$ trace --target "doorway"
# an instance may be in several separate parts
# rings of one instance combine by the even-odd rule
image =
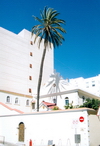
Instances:
[[[20,121],[19,126],[18,130],[19,129],[18,141],[23,142],[24,142],[24,133],[25,127],[23,122],[21,122]]]

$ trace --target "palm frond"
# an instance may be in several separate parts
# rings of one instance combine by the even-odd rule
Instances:
[[[56,30],[57,29],[64,33],[66,33],[66,30],[61,27],[57,26],[55,26],[52,28]]]
[[[61,33],[57,31],[57,30],[53,28],[54,34],[55,32],[56,37],[60,37],[60,39],[64,40],[64,38]]]
[[[37,17],[33,15],[34,19],[40,22],[41,24],[42,22],[42,20]]]
[[[45,47],[49,46],[51,49],[51,44],[53,44],[54,48],[57,46],[61,45],[63,40],[64,40],[64,38],[62,34],[60,33],[66,33],[65,29],[61,26],[61,24],[65,24],[65,21],[61,19],[58,19],[57,16],[61,13],[59,13],[55,10],[53,8],[49,8],[45,7],[43,11],[40,11],[41,19],[37,17],[33,16],[35,20],[39,21],[40,23],[40,24],[33,27],[32,30],[32,34],[36,34],[34,42],[36,42],[36,40],[38,37],[39,35],[40,37],[38,41],[40,42],[38,42],[39,46],[39,48],[42,40],[43,38],[44,40],[44,47]]]
[[[52,22],[55,18],[55,17],[59,15],[61,13],[57,13],[57,11],[53,11],[51,15],[50,14],[50,19]]]
[[[35,33],[37,32],[40,27],[41,29],[41,25],[37,25],[33,26],[31,31],[33,36],[33,34],[37,34]]]

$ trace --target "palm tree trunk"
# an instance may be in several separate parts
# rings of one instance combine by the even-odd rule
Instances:
[[[40,93],[40,89],[42,80],[43,70],[44,61],[46,53],[46,46],[43,51],[41,62],[40,66],[40,70],[38,82],[37,91],[37,112],[39,112],[39,103]]]

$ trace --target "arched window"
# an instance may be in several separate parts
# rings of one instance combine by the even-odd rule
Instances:
[[[65,105],[69,105],[69,98],[67,97],[65,97]]]
[[[18,104],[18,98],[16,96],[15,100],[15,104]]]
[[[25,127],[23,122],[20,122],[19,125],[18,129],[19,129],[18,141],[23,142],[24,142],[24,137],[25,131],[24,133]]]
[[[57,104],[57,99],[55,97],[53,100],[53,103]]]
[[[26,100],[26,105],[29,106],[29,100]]]
[[[7,96],[6,101],[8,103],[10,103],[10,96]]]
[[[85,99],[84,95],[83,97],[82,95],[83,102],[84,104]]]

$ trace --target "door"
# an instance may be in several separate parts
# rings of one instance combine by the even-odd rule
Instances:
[[[18,139],[19,141],[24,142],[24,133],[25,127],[23,122],[20,122],[19,125],[19,135]]]

